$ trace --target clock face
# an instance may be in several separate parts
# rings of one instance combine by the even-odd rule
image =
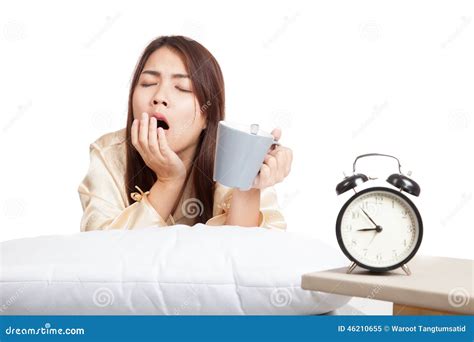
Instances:
[[[374,271],[385,271],[394,269],[409,261],[417,251],[422,239],[422,223],[420,214],[412,202],[404,195],[392,189],[380,187],[366,189],[356,194],[344,205],[339,214],[336,225],[336,232],[339,244],[344,253],[353,261],[355,261],[358,265]]]

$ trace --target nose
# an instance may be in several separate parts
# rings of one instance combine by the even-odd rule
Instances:
[[[153,105],[156,106],[161,103],[166,107],[168,106],[167,102],[163,100],[161,100],[153,99]]]
[[[162,87],[159,87],[159,89],[154,95],[152,101],[153,101],[153,105],[156,106],[160,104],[160,103],[167,108],[169,103],[162,89]]]

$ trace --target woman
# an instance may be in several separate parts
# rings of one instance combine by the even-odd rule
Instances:
[[[286,224],[282,215],[278,210],[276,194],[272,186],[281,181],[289,174],[292,160],[292,150],[279,146],[269,151],[251,189],[247,191],[228,188],[213,181],[214,156],[218,122],[224,119],[224,82],[220,67],[209,51],[196,41],[180,36],[162,36],[151,42],[144,51],[136,67],[129,94],[127,128],[103,136],[90,145],[90,166],[87,174],[78,189],[84,213],[81,222],[81,231],[118,228],[125,229],[182,224],[234,225],[286,229]],[[281,132],[276,128],[272,133],[276,140],[280,138]]]

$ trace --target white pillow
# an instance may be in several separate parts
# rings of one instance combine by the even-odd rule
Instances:
[[[163,228],[154,227],[134,230],[114,230],[86,232],[65,236],[45,236],[7,241],[1,243],[0,295],[1,299],[0,314],[13,315],[48,315],[52,314],[117,315],[125,314],[140,315],[156,314],[183,315],[238,315],[243,314],[294,315],[319,314],[331,311],[347,303],[351,297],[304,290],[300,286],[302,273],[347,265],[346,261],[339,252],[316,240],[277,230],[228,226],[215,227],[198,224],[192,227],[179,225]]]

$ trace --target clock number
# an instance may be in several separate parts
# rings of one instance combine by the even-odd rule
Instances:
[[[403,216],[402,217],[403,219],[407,219],[409,214],[408,212],[409,211],[405,209],[403,212]]]
[[[365,201],[363,202],[362,203],[361,208],[365,210],[368,210],[368,203],[369,202]]]
[[[377,253],[376,255],[376,259],[377,261],[381,261],[382,259],[382,254],[381,253]]]
[[[352,219],[358,219],[359,217],[359,212],[357,211],[353,211],[351,212],[352,214]]]
[[[364,256],[366,256],[368,251],[368,249],[363,249]]]

